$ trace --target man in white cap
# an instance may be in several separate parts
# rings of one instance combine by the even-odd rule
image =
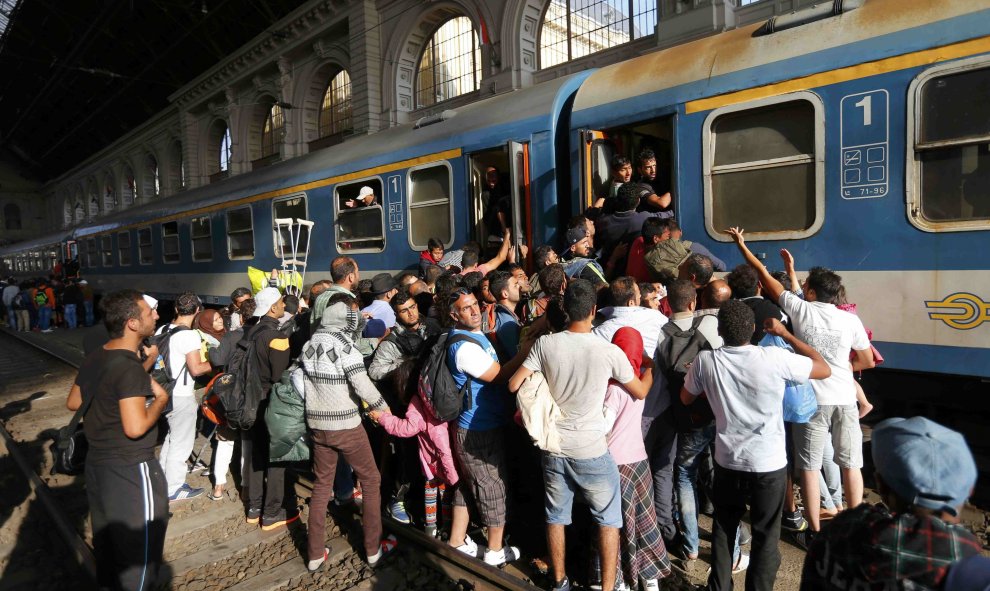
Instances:
[[[961,509],[973,491],[977,476],[976,463],[962,435],[924,417],[892,418],[881,422],[872,430],[872,452],[878,490],[886,506],[863,504],[840,513],[809,547],[802,575],[801,590],[876,589],[953,589],[943,584],[953,563],[981,553],[981,543],[967,528],[959,524]]]
[[[363,207],[372,205],[375,201],[375,195],[373,189],[368,186],[362,186],[359,191],[358,197],[355,199],[350,199],[344,202],[347,208],[354,208]]]
[[[260,317],[258,323],[248,329],[244,338],[255,342],[257,375],[247,378],[259,380],[262,391],[267,394],[259,406],[253,428],[242,432],[242,444],[244,497],[247,501],[247,523],[260,523],[264,531],[272,530],[297,520],[299,516],[295,508],[287,512],[283,504],[285,467],[270,465],[268,460],[269,440],[268,430],[264,418],[268,402],[267,395],[274,383],[280,380],[282,374],[291,361],[288,338],[277,328],[284,311],[284,302],[278,288],[266,287],[253,296],[257,305],[254,317]]]

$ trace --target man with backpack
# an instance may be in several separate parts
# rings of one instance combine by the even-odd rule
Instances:
[[[241,366],[248,375],[238,377],[260,387],[260,401],[252,424],[249,429],[242,431],[242,445],[244,496],[247,502],[247,522],[252,524],[260,522],[263,530],[272,530],[297,520],[299,515],[295,508],[290,512],[283,507],[285,467],[269,463],[269,437],[264,418],[268,395],[274,383],[280,380],[283,373],[291,361],[288,338],[277,328],[285,310],[281,294],[276,288],[269,287],[261,290],[255,296],[256,308],[253,315],[260,318],[256,325],[245,331],[244,340],[252,344],[247,351],[255,357]]]
[[[683,384],[687,370],[701,351],[717,349],[722,345],[716,317],[708,315],[694,317],[697,300],[696,290],[690,281],[678,279],[672,282],[668,289],[668,301],[673,311],[672,319],[662,328],[661,339],[656,355],[657,372],[663,375],[672,398],[672,407],[677,430],[676,457],[674,469],[678,508],[682,526],[682,547],[669,549],[682,553],[687,559],[693,560],[698,557],[699,539],[697,517],[695,482],[698,472],[700,457],[715,439],[714,418],[706,400],[697,400],[689,407],[685,407],[676,396]]]
[[[453,378],[455,392],[463,392],[462,410],[456,418],[456,428],[451,439],[455,456],[462,470],[462,479],[455,492],[453,519],[449,543],[458,550],[476,557],[480,549],[467,534],[469,518],[467,500],[472,499],[488,532],[488,546],[483,556],[485,562],[495,567],[519,559],[519,548],[502,545],[506,519],[506,482],[508,462],[505,452],[504,428],[511,423],[514,410],[514,402],[504,383],[520,365],[532,343],[524,344],[519,354],[505,365],[500,365],[494,347],[481,331],[482,316],[477,299],[469,289],[461,288],[450,293],[444,303],[454,327],[444,341],[446,366]]]
[[[55,306],[55,297],[54,292],[45,280],[40,280],[36,288],[33,292],[33,303],[37,311],[38,319],[38,327],[42,333],[52,333],[51,321]]]
[[[732,589],[734,542],[741,519],[748,506],[753,534],[752,558],[746,578],[746,588],[756,591],[772,591],[780,561],[779,543],[780,518],[784,502],[787,459],[783,415],[783,403],[786,381],[803,382],[828,378],[831,374],[830,367],[819,353],[792,335],[776,320],[767,321],[765,330],[784,339],[797,353],[791,353],[781,348],[752,346],[750,342],[755,326],[753,311],[743,302],[731,300],[721,306],[718,316],[719,333],[724,339],[724,346],[715,351],[701,351],[691,365],[679,394],[682,403],[689,406],[697,396],[705,394],[716,419],[714,500],[715,508],[712,542],[713,554],[708,590]]]
[[[210,363],[201,359],[201,340],[196,330],[191,330],[193,319],[201,308],[200,299],[194,294],[186,292],[177,297],[174,304],[175,318],[172,323],[161,327],[152,340],[158,349],[158,358],[151,376],[172,395],[172,410],[166,414],[169,431],[163,443],[159,459],[166,477],[168,498],[172,502],[194,498],[203,493],[203,489],[189,486],[185,481],[187,470],[186,462],[195,444],[198,405],[194,393],[196,387],[194,378],[212,371]]]

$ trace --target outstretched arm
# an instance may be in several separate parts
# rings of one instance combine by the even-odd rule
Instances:
[[[796,293],[800,292],[800,283],[795,268],[795,260],[792,254],[786,249],[781,249],[780,254],[782,260],[784,264],[785,270],[788,275],[790,282],[789,291]]]
[[[760,277],[760,280],[765,292],[774,303],[778,303],[783,292],[785,291],[783,285],[773,277],[766,268],[747,247],[743,236],[744,230],[740,228],[730,227],[727,232],[733,239],[747,263],[756,270]]]
[[[488,268],[493,270],[501,266],[506,260],[508,256],[511,244],[511,234],[510,230],[506,229],[503,235],[503,239],[501,247],[497,255],[493,258],[485,263]]]

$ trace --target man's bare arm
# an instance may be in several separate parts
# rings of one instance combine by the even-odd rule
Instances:
[[[748,248],[745,243],[743,235],[744,229],[733,227],[726,231],[733,239],[747,263],[756,270],[760,277],[760,281],[763,286],[765,292],[769,299],[775,303],[779,303],[780,298],[785,290],[782,284],[773,277],[766,268]]]

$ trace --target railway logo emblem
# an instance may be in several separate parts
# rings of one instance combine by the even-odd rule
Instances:
[[[985,302],[976,295],[959,291],[939,301],[926,301],[930,319],[935,320],[940,320],[953,329],[962,330],[970,330],[990,321],[990,303]]]

